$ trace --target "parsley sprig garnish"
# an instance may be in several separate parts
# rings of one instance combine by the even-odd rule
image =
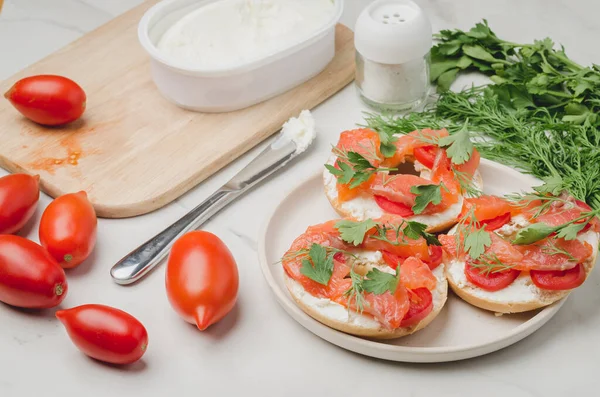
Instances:
[[[590,211],[582,211],[581,215],[569,221],[557,226],[551,226],[545,223],[541,222],[534,223],[520,230],[515,237],[512,244],[523,245],[532,244],[556,233],[555,237],[567,240],[573,240],[577,238],[577,234],[585,228],[589,222],[600,213],[600,209]],[[571,201],[569,197],[561,195],[562,189],[561,177],[553,177],[546,180],[545,185],[534,187],[535,192],[520,194],[515,194],[504,196],[515,204],[517,207],[526,208],[535,203],[538,207],[532,216],[533,220],[545,214],[550,210],[552,206],[558,203],[570,209],[576,204]]]
[[[394,294],[400,281],[400,266],[397,266],[395,275],[380,270],[376,268],[371,269],[364,277],[357,273],[352,268],[350,272],[350,276],[352,283],[350,288],[344,293],[348,298],[348,307],[351,307],[353,300],[356,307],[361,314],[364,310],[365,300],[364,293],[371,293],[379,295],[389,292]]]
[[[313,243],[310,248],[304,248],[296,251],[290,252],[283,256],[282,261],[286,261],[293,260],[297,258],[302,258],[302,265],[300,272],[307,277],[323,285],[328,285],[334,268],[333,258],[336,253],[342,253],[350,256],[354,256],[352,253],[332,247],[320,245],[320,244]]]
[[[453,164],[460,165],[466,163],[470,158],[473,152],[474,146],[470,138],[470,134],[468,128],[468,118],[462,128],[457,132],[448,136],[439,138],[438,143],[439,146],[446,149],[446,154],[451,160]]]
[[[442,185],[430,184],[432,185],[420,185],[411,187],[410,192],[416,195],[415,202],[411,208],[414,214],[421,214],[429,204],[437,205],[441,203],[442,199],[441,189]]]
[[[323,285],[328,285],[334,269],[333,258],[334,254],[332,252],[328,253],[324,246],[317,244],[312,244],[308,254],[309,258],[302,259],[302,265],[300,272],[307,277]]]
[[[474,208],[470,208],[458,221],[456,228],[455,238],[455,242],[457,249],[457,253],[464,252],[469,255],[471,259],[476,260],[490,247],[492,243],[490,234],[478,222],[474,214]]]
[[[340,235],[343,241],[353,244],[356,246],[364,242],[367,232],[375,228],[375,233],[370,236],[371,238],[387,242],[391,245],[398,246],[408,244],[407,238],[412,240],[416,240],[422,237],[426,240],[428,245],[441,245],[437,237],[433,234],[426,232],[427,225],[413,221],[402,220],[400,224],[396,226],[386,223],[377,223],[371,219],[367,219],[363,222],[348,220],[342,220],[336,223],[335,227],[340,231]],[[388,235],[393,229],[393,239],[389,239]]]
[[[378,158],[375,153],[370,154],[366,157],[358,152],[343,150],[345,149],[334,148],[333,153],[342,161],[338,161],[339,169],[330,164],[325,164],[326,169],[337,178],[338,183],[348,185],[352,189],[357,187],[371,178],[375,173],[383,171],[387,172],[396,170],[396,168],[376,167],[371,164]]]
[[[577,238],[577,234],[596,216],[600,213],[600,209],[588,212],[582,213],[582,215],[563,224],[556,226],[551,226],[542,222],[532,224],[520,230],[516,235],[512,243],[518,245],[529,245],[548,237],[554,233],[556,233],[556,238],[562,238],[566,240],[573,240]]]
[[[373,228],[377,226],[376,222],[371,219],[367,219],[361,222],[348,220],[341,220],[336,223],[335,227],[340,233],[342,240],[353,245],[357,246],[363,243],[366,233]]]

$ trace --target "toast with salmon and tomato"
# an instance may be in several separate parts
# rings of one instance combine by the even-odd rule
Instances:
[[[368,218],[379,218],[385,215],[391,215],[425,224],[430,232],[445,231],[455,224],[463,206],[464,198],[476,191],[481,190],[482,182],[478,169],[480,156],[469,140],[461,139],[466,130],[450,136],[447,130],[419,130],[406,135],[387,136],[384,144],[378,132],[368,129],[357,129],[342,132],[325,167],[323,176],[326,196],[336,211],[343,217],[350,217],[361,221]]]
[[[361,222],[350,219],[340,219],[309,227],[303,234],[296,238],[282,259],[285,282],[290,294],[298,306],[307,314],[327,326],[352,335],[380,339],[392,339],[411,334],[427,326],[437,315],[445,304],[447,296],[447,284],[442,263],[442,251],[439,242],[435,236],[425,231],[426,225],[418,223],[383,217],[376,220],[367,219]]]
[[[551,304],[563,298],[584,282],[594,266],[597,257],[600,226],[594,210],[585,203],[565,194],[558,196],[533,193],[514,196],[510,200],[494,196],[484,196],[466,199],[462,216],[457,226],[446,235],[438,236],[444,248],[444,261],[448,283],[454,292],[465,301],[480,308],[500,313],[515,313],[537,309]]]

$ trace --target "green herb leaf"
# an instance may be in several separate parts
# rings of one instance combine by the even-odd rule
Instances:
[[[421,214],[426,207],[431,203],[435,205],[440,204],[442,200],[441,191],[440,185],[420,185],[411,187],[410,192],[416,195],[415,202],[411,210],[416,214]]]
[[[371,219],[366,219],[365,221],[359,222],[348,220],[340,220],[335,224],[335,228],[339,230],[341,238],[346,242],[350,243],[356,246],[360,245],[364,241],[365,235],[367,231],[375,227],[376,223]]]
[[[564,182],[562,178],[558,175],[554,175],[543,179],[544,185],[532,187],[535,191],[541,194],[550,194],[554,196],[558,196],[564,189]]]
[[[488,26],[486,21],[484,18],[484,23],[478,23],[466,33],[467,36],[478,39],[485,39],[491,37],[495,38],[494,34]]]
[[[364,305],[365,301],[364,296],[363,277],[354,271],[352,268],[350,271],[351,286],[343,295],[348,297],[348,309],[349,311],[353,300],[358,312],[362,313],[364,309]]]
[[[427,243],[427,245],[429,245],[442,246],[442,245],[437,236],[434,234],[426,232],[423,232],[422,236],[423,236]]]
[[[472,259],[477,259],[485,252],[486,248],[491,246],[492,242],[489,233],[482,229],[476,229],[466,234],[464,244],[465,251],[469,254]]]
[[[347,184],[351,181],[354,176],[355,172],[348,164],[339,162],[340,170],[331,165],[327,163],[325,166],[330,173],[337,177],[338,183],[343,184]]]
[[[396,290],[398,284],[399,276],[399,272],[400,266],[398,266],[396,270],[396,275],[384,272],[376,268],[374,268],[368,272],[365,278],[362,283],[365,292],[368,292],[380,295],[388,291],[393,294]]]
[[[350,150],[347,154],[348,159],[351,164],[356,171],[363,171],[368,170],[374,168],[372,164],[362,155],[358,153]]]
[[[327,286],[333,272],[334,265],[333,264],[333,253],[327,254],[326,248],[318,244],[312,244],[312,245],[309,251],[309,259],[303,259],[300,271],[302,274],[316,282]]]
[[[458,60],[451,59],[453,60],[448,60],[441,62],[435,62],[435,61],[431,63],[430,72],[430,81],[434,82],[439,79],[442,74],[449,70],[457,68]]]
[[[378,129],[374,130],[378,133],[380,140],[380,151],[385,158],[392,157],[395,153],[397,149],[394,144],[397,140],[397,138],[394,133],[394,132],[387,129]]]
[[[448,156],[452,161],[452,163],[458,165],[463,164],[470,159],[473,152],[474,146],[470,139],[470,135],[467,126],[466,122],[465,125],[456,133],[439,139],[439,147],[447,147],[446,152]]]
[[[516,245],[527,245],[532,244],[543,239],[547,237],[551,234],[556,231],[557,228],[548,225],[544,223],[535,223],[520,230],[517,234],[515,238],[512,243]]]
[[[406,226],[403,230],[403,233],[407,238],[415,240],[421,237],[425,239],[428,245],[434,245],[441,246],[441,244],[437,237],[433,234],[426,232],[428,225],[413,221],[405,221]]]
[[[460,69],[456,68],[452,68],[444,72],[438,77],[437,82],[438,92],[449,91],[450,87],[456,78],[458,73]]]
[[[484,48],[479,45],[464,45],[461,50],[467,55],[473,58],[493,63],[499,63],[503,60],[497,59]]]
[[[440,54],[450,56],[455,54],[459,51],[461,47],[461,43],[459,42],[447,42],[449,43],[444,43],[439,45],[437,48],[437,52]]]
[[[559,229],[557,233],[557,238],[562,238],[566,240],[575,240],[579,232],[582,231],[587,224],[586,222],[582,223],[573,223]]]
[[[384,143],[382,142],[380,146],[380,150],[383,156],[387,158],[393,157],[397,150],[397,148],[394,144],[390,143]]]
[[[338,161],[339,169],[329,164],[325,165],[326,169],[331,173],[336,176],[338,184],[348,184],[351,189],[356,188],[368,180],[375,173],[381,171],[389,171],[395,169],[385,168],[380,168],[372,166],[369,160],[364,156],[356,152],[351,151],[347,152],[334,147],[334,152],[342,161]]]
[[[461,69],[465,69],[472,65],[473,63],[472,59],[466,56],[463,56],[457,61],[456,66],[457,67]]]
[[[406,226],[403,230],[404,235],[409,238],[413,240],[419,239],[425,231],[428,225],[413,221],[407,221]]]

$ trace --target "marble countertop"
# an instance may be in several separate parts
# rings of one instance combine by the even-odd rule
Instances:
[[[319,169],[338,133],[360,122],[363,109],[351,85],[313,111],[321,133],[315,145],[299,161],[217,215],[204,228],[223,238],[237,258],[241,282],[238,306],[224,321],[202,333],[182,322],[170,308],[164,290],[163,266],[137,285],[124,287],[112,283],[108,271],[118,259],[198,204],[251,159],[260,148],[256,148],[172,204],[149,215],[123,220],[100,219],[98,244],[91,260],[69,273],[69,296],[63,305],[72,306],[87,303],[101,303],[119,307],[137,316],[147,327],[150,337],[149,349],[142,362],[125,369],[102,365],[83,356],[70,342],[60,324],[53,317],[53,312],[25,313],[0,304],[0,396],[91,396],[242,395],[254,390],[268,396],[349,395],[454,396],[487,396],[520,397],[594,394],[600,387],[600,378],[596,378],[600,353],[600,273],[595,271],[585,285],[574,293],[556,316],[538,332],[519,343],[491,355],[455,363],[424,365],[394,363],[367,358],[330,345],[299,326],[276,302],[261,275],[257,261],[257,236],[267,213],[290,187]],[[600,2],[593,0],[420,0],[432,19],[435,30],[456,27],[466,29],[485,17],[499,36],[519,42],[548,36],[565,45],[570,56],[581,63],[600,63],[597,41],[600,31],[595,19],[600,13]],[[0,80],[8,77],[143,1],[137,0],[6,0],[0,18]],[[342,22],[351,27],[367,0],[347,0]],[[37,224],[31,224],[21,234],[37,241]],[[37,218],[51,199],[43,194]]]

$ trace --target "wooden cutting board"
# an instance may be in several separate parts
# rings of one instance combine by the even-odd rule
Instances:
[[[64,48],[1,83],[0,92],[5,92],[17,79],[34,74],[60,74],[77,81],[85,90],[88,98],[87,109],[82,119],[62,128],[45,128],[26,120],[5,100],[0,100],[0,166],[12,172],[23,172],[41,175],[41,189],[53,197],[70,192],[86,190],[100,217],[121,218],[147,213],[166,205],[277,131],[288,118],[297,115],[302,109],[313,108],[351,82],[354,76],[354,51],[352,30],[339,24],[336,29],[336,56],[323,72],[304,84],[275,98],[249,108],[234,112],[217,114],[197,113],[183,110],[171,104],[159,94],[150,76],[149,59],[137,41],[137,24],[143,13],[158,0],[151,0],[111,21]]]

